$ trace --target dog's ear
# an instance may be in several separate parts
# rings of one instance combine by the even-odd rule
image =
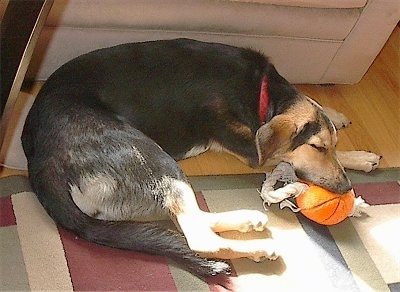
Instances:
[[[255,140],[256,145],[259,159],[259,166],[263,165],[266,161],[268,159],[279,154],[282,154],[288,150],[291,144],[292,137],[296,134],[296,126],[292,120],[284,115],[278,115],[273,118],[267,123],[262,126],[257,130]]]

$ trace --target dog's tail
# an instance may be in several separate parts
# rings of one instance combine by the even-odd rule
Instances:
[[[114,221],[102,220],[91,217],[82,212],[75,204],[69,194],[65,194],[65,190],[62,186],[63,182],[40,183],[44,181],[32,173],[30,178],[33,189],[36,193],[39,200],[46,210],[56,223],[80,237],[94,243],[121,249],[130,250],[165,256],[173,261],[186,270],[203,279],[209,276],[219,274],[228,274],[230,270],[229,265],[224,262],[208,260],[198,255],[190,249],[184,237],[178,232],[156,223],[127,221]]]
[[[182,267],[201,278],[222,273],[227,273],[229,270],[229,265],[223,262],[214,261],[203,258],[198,255],[190,249],[183,236],[178,232],[156,224],[152,223],[125,221],[104,221],[91,218],[82,213],[85,218],[86,229],[82,232],[79,227],[78,235],[92,242],[116,248],[138,251],[158,255],[166,256]]]

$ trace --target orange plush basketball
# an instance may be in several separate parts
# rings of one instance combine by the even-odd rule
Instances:
[[[305,192],[296,198],[297,205],[300,209],[301,213],[308,218],[320,224],[327,225],[333,225],[338,223],[347,218],[353,209],[355,197],[353,190],[341,195],[333,193],[321,187],[314,185],[309,185],[309,189]]]

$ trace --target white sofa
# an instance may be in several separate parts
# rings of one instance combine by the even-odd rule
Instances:
[[[385,43],[400,18],[399,0],[229,0],[56,0],[42,32],[27,74],[28,78],[45,79],[62,64],[72,58],[88,51],[121,43],[183,37],[255,48],[263,52],[270,57],[282,75],[294,83],[356,83],[361,79]]]

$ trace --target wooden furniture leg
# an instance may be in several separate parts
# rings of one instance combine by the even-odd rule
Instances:
[[[0,146],[3,145],[5,135],[9,120],[20,90],[37,41],[53,3],[53,0],[38,0],[34,1],[14,0],[10,0],[8,4],[1,23],[1,37],[0,41],[1,47],[1,76],[0,117],[1,117],[0,130]]]

